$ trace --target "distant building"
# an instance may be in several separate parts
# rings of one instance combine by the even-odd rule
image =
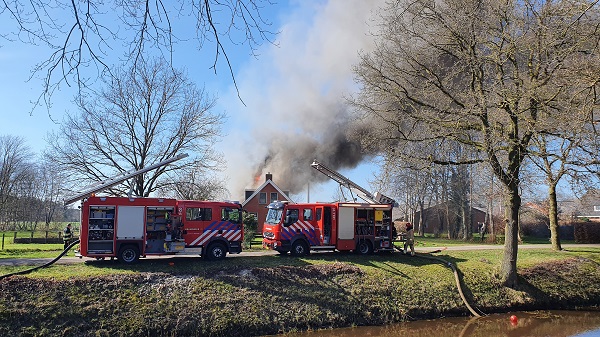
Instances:
[[[576,208],[576,214],[575,214],[578,219],[588,219],[591,221],[600,221],[600,191],[596,189],[591,189],[584,194],[579,200],[579,204]]]
[[[289,191],[282,191],[273,181],[272,173],[267,173],[265,176],[265,182],[256,189],[249,189],[245,190],[245,199],[242,204],[243,209],[255,216],[258,222],[258,227],[257,232],[262,233],[262,228],[266,218],[267,210],[266,206],[273,201],[291,201],[289,198]]]
[[[439,234],[446,233],[448,230],[447,225],[449,221],[456,221],[453,219],[448,219],[446,207],[446,203],[442,203],[425,209],[423,210],[424,218],[424,233],[432,233]],[[478,232],[478,222],[486,222],[486,212],[475,207],[471,207],[471,226],[473,234]],[[418,229],[421,217],[420,211],[416,211],[414,217],[414,226],[415,230]],[[450,217],[455,217],[454,215],[450,215]]]

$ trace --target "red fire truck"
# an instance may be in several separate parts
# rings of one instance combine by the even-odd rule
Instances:
[[[240,253],[242,249],[243,231],[241,204],[226,202],[181,200],[157,198],[107,197],[91,196],[84,199],[81,206],[80,247],[79,256],[100,258],[115,257],[126,263],[131,263],[149,255],[173,255],[188,254],[201,255],[209,259],[223,259],[227,253]]]
[[[81,199],[80,249],[76,255],[101,259],[108,257],[116,257],[123,262],[131,263],[149,255],[176,255],[187,254],[200,255],[209,259],[223,259],[227,253],[240,253],[242,249],[243,234],[242,211],[240,203],[228,202],[180,200],[162,198],[95,196],[100,192],[136,176],[172,163],[189,155],[181,154],[132,172],[125,172],[117,176],[95,184],[64,200],[66,206]]]
[[[353,202],[333,203],[314,203],[294,204],[276,201],[268,205],[268,211],[265,223],[263,227],[263,247],[276,250],[283,255],[289,252],[296,257],[308,254],[310,250],[327,250],[352,251],[362,254],[385,251],[393,251],[396,235],[392,220],[392,208],[396,204],[394,200],[380,193],[371,194],[366,190],[338,172],[315,160],[311,166],[365,201],[367,203],[356,203],[353,197]]]
[[[263,247],[275,250],[282,254],[290,253],[295,256],[302,256],[308,254],[310,250],[325,250],[352,251],[362,254],[369,254],[373,252],[388,251],[394,251],[393,240],[395,235],[391,217],[392,213],[392,204],[344,203],[333,203],[329,204],[317,203],[302,203],[296,204],[276,201],[268,205],[268,211],[265,223],[263,227]]]

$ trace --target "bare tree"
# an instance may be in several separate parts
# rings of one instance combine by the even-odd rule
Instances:
[[[562,178],[568,174],[570,158],[570,153],[578,144],[570,139],[558,139],[547,136],[538,135],[534,140],[536,154],[532,158],[533,163],[544,173],[546,183],[548,187],[548,200],[547,215],[549,219],[549,226],[551,237],[552,250],[562,250],[560,239],[558,217],[557,186]]]
[[[215,54],[212,68],[216,71],[219,58],[224,58],[237,89],[227,49],[245,45],[254,56],[258,47],[265,41],[270,42],[275,33],[269,30],[271,23],[262,16],[262,12],[272,5],[271,0],[183,0],[176,1],[151,0],[129,0],[100,2],[96,1],[41,0],[23,1],[16,0],[0,2],[0,19],[15,26],[12,31],[0,32],[0,38],[48,47],[50,51],[47,59],[36,66],[33,71],[44,76],[43,91],[36,103],[44,101],[48,104],[52,93],[62,85],[75,83],[82,89],[94,83],[99,74],[113,72],[114,54],[123,48],[123,56],[135,69],[149,55],[165,55],[171,60],[179,44],[194,40],[199,50],[208,42]],[[85,69],[97,70],[96,76],[91,75]]]
[[[103,181],[117,174],[146,167],[184,152],[190,152],[189,158],[133,178],[131,189],[134,195],[145,197],[173,182],[161,178],[164,173],[184,168],[202,167],[208,170],[218,163],[213,147],[220,134],[220,129],[225,117],[212,111],[215,100],[188,80],[182,72],[174,71],[160,60],[118,72],[118,76],[110,78],[101,91],[79,96],[77,102],[80,112],[73,114],[69,112],[58,133],[51,134],[49,138],[50,149],[49,156],[64,170],[70,174],[71,182],[79,184]],[[111,189],[111,194],[120,195],[126,194],[130,187],[122,184]]]
[[[35,194],[35,198],[40,202],[40,211],[43,215],[43,220],[47,229],[49,228],[51,223],[62,217],[62,213],[61,209],[64,207],[61,198],[65,197],[64,195],[63,186],[66,180],[65,174],[59,165],[46,156],[42,156],[37,167]]]
[[[229,198],[229,192],[226,187],[226,182],[219,179],[203,166],[197,166],[188,169],[175,172],[169,175],[174,184],[165,186],[159,190],[159,193],[164,196],[180,199],[193,200],[221,200]]]
[[[39,191],[38,187],[42,181],[36,163],[29,166],[23,179],[18,182],[16,190],[13,194],[14,198],[10,208],[15,210],[13,220],[15,221],[16,227],[22,230],[35,230],[40,222],[43,221],[43,209],[42,202],[37,198]]]
[[[430,145],[428,152],[400,154],[406,157],[416,156],[440,165],[457,165],[487,162],[506,191],[505,244],[500,276],[503,285],[512,286],[517,284],[517,263],[519,210],[521,205],[520,184],[520,170],[529,152],[531,140],[536,134],[546,132],[553,122],[564,119],[565,110],[547,108],[559,104],[564,95],[558,94],[573,90],[573,85],[566,85],[562,79],[567,77],[581,89],[590,90],[595,85],[587,80],[593,76],[580,74],[579,66],[598,59],[598,29],[591,29],[597,25],[595,2],[498,1],[451,0],[439,1],[416,0],[391,2],[381,12],[382,21],[375,50],[363,56],[355,71],[363,89],[353,102],[369,116],[388,122],[390,131],[384,135],[398,144],[398,149],[403,149],[405,143],[417,142]],[[471,153],[458,158],[440,150],[443,143],[458,144]]]
[[[378,189],[387,195],[393,196],[397,200],[400,215],[404,220],[415,224],[418,235],[423,235],[427,221],[424,210],[431,205],[435,192],[433,175],[437,174],[434,170],[427,168],[416,168],[419,164],[411,161],[398,160],[393,148],[384,155],[385,159],[381,164],[381,173],[377,178],[376,182]],[[419,218],[415,218],[415,214],[419,214]]]
[[[0,137],[0,223],[6,223],[7,221],[14,220],[14,212],[16,205],[17,196],[20,189],[20,184],[28,180],[31,176],[31,172],[30,167],[32,162],[32,155],[30,149],[26,146],[23,137],[8,135],[4,135]]]

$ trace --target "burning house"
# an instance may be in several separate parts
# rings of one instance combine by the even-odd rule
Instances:
[[[274,201],[291,201],[289,197],[290,192],[281,190],[273,181],[273,177],[271,173],[267,173],[265,176],[265,181],[255,189],[245,189],[245,199],[242,204],[243,209],[254,215],[258,222],[258,227],[257,229],[258,233],[262,232],[262,227],[266,217],[267,211],[266,205]],[[258,179],[254,182],[258,184]]]

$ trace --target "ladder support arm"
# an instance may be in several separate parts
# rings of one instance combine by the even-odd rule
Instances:
[[[93,194],[119,184],[126,180],[136,176],[160,167],[171,163],[189,156],[187,153],[175,156],[141,169],[131,172],[126,172],[101,182],[98,184],[91,185],[86,188],[82,191],[68,198],[64,199],[64,206],[68,205],[78,200],[80,200],[90,196]]]

